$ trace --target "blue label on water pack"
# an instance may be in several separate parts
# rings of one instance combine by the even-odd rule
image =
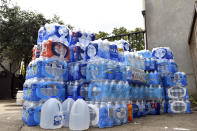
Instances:
[[[136,104],[132,104],[133,114],[134,119],[135,118],[140,117],[140,115],[139,106]]]
[[[90,43],[86,48],[85,51],[85,55],[86,61],[87,61],[92,58],[98,55],[98,44],[94,43]]]
[[[110,45],[109,48],[110,55],[110,59],[114,60],[118,60],[118,52],[117,45]]]

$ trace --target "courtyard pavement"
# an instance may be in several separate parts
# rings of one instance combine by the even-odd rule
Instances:
[[[100,128],[90,128],[87,130],[92,131],[142,131],[197,131],[197,111],[193,111],[192,114],[166,114],[154,116],[153,115],[149,115],[145,117],[134,119],[134,122],[132,123],[127,124],[119,126],[116,126],[112,128],[98,129]],[[22,113],[22,106],[17,106],[15,102],[15,100],[0,100],[0,131],[47,131],[42,129],[38,126],[34,127],[29,127],[23,123],[21,119]],[[62,129],[57,129],[57,131],[67,131],[70,129],[66,128],[60,128]]]

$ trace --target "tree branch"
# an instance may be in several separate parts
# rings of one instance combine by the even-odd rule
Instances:
[[[6,66],[3,66],[0,62],[0,67],[4,69],[4,71],[9,72],[5,67]]]

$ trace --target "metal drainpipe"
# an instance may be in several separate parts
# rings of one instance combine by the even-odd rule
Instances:
[[[142,14],[144,18],[144,22],[145,30],[145,37],[144,35],[145,42],[144,40],[145,46],[146,51],[148,49],[147,36],[146,22],[146,11],[144,10],[143,9]]]

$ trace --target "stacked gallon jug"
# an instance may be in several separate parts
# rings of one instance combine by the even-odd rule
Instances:
[[[40,115],[42,104],[50,98],[52,97],[57,99],[60,101],[64,101],[66,96],[65,89],[66,83],[68,80],[68,75],[67,62],[69,55],[68,43],[70,42],[70,31],[66,26],[54,24],[47,24],[43,27],[41,27],[38,33],[37,45],[34,46],[33,51],[33,57],[27,68],[26,80],[23,87],[23,98],[25,101],[23,105],[23,113],[22,118],[25,123],[29,126],[34,126],[39,125],[40,121]]]
[[[157,47],[159,48],[154,48],[152,52],[153,57],[157,59],[158,67],[158,72],[160,73],[162,80],[165,92],[165,96],[166,102],[165,100],[166,111],[169,113],[191,113],[190,107],[190,103],[189,99],[188,90],[186,87],[187,85],[186,74],[183,72],[178,72],[178,68],[176,63],[174,59],[172,51],[167,47]]]

